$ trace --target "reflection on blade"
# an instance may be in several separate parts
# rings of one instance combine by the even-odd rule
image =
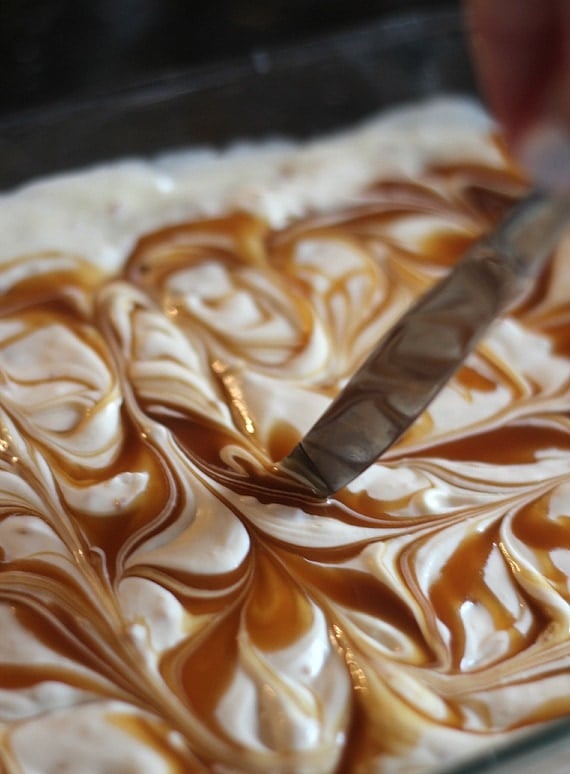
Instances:
[[[492,321],[512,303],[541,269],[570,220],[570,196],[553,198],[537,193],[523,200],[493,234],[474,245],[448,275],[428,292],[396,325],[379,344],[324,414],[280,466],[308,485],[317,496],[326,497],[342,488],[369,466],[400,437],[445,385],[478,342]]]

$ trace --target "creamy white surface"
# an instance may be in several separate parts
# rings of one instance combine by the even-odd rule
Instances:
[[[428,236],[478,236],[486,222],[457,197],[463,178],[447,180],[429,172],[433,167],[473,165],[510,181],[505,159],[489,137],[493,127],[478,107],[460,100],[441,100],[394,111],[346,134],[302,146],[280,143],[123,162],[29,184],[0,198],[0,288],[9,295],[28,277],[92,270],[89,289],[68,293],[74,308],[103,322],[93,330],[47,310],[45,319],[15,312],[0,320],[0,568],[0,669],[36,666],[61,677],[0,691],[0,763],[11,772],[52,772],[72,760],[80,771],[197,771],[209,766],[221,771],[334,771],[350,738],[363,749],[355,771],[425,771],[512,734],[570,695],[570,545],[542,551],[519,536],[520,509],[539,500],[554,526],[570,518],[569,449],[543,448],[531,461],[512,463],[422,456],[422,448],[545,414],[568,431],[570,363],[545,334],[529,325],[568,300],[570,239],[558,249],[551,286],[525,317],[501,319],[468,364],[492,389],[451,382],[406,441],[407,457],[396,450],[353,482],[337,511],[263,500],[232,485],[245,470],[269,465],[272,437],[280,422],[302,435],[379,337],[443,268],[420,261]],[[149,288],[115,277],[139,237],[157,228],[237,211],[262,220],[291,249],[277,268],[262,253],[263,239],[241,248],[232,235],[206,226],[184,237],[191,261],[170,264],[177,243],[163,250],[168,273]],[[342,233],[343,211],[376,202],[370,184],[385,180],[422,184],[438,195],[442,211],[403,212],[378,222],[369,241]],[[198,646],[225,637],[232,671],[209,717],[181,694],[183,665]],[[220,477],[168,427],[173,415],[202,417],[226,435]],[[56,627],[59,609],[70,609],[82,632],[80,655],[60,652],[19,619],[11,604],[23,600]],[[484,540],[495,529],[486,556],[464,567],[471,589],[456,606],[431,596],[467,540]],[[114,570],[101,571],[102,548],[89,551],[81,528],[118,534]],[[357,577],[371,583],[353,605],[318,583],[329,571],[343,573],[345,588]],[[409,620],[405,626],[379,610],[370,588],[392,593]],[[292,641],[284,633],[269,647],[263,631],[277,629],[290,613]],[[356,737],[349,717],[358,699],[368,735]],[[250,249],[252,262],[225,262],[218,256]],[[273,607],[272,599],[287,592],[294,600],[290,608]],[[338,561],[317,552],[342,548]],[[296,221],[311,213],[310,229]],[[190,593],[196,610],[180,601]]]

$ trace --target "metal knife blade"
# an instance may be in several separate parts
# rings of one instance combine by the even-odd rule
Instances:
[[[446,384],[481,338],[493,320],[512,303],[538,274],[570,222],[570,195],[554,197],[535,192],[520,202],[494,232],[471,247],[444,279],[439,282],[409,310],[387,334],[308,433],[279,466],[311,489],[316,496],[326,498],[349,483],[368,467],[401,436]]]

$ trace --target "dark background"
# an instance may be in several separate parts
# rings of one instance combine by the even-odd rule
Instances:
[[[439,8],[458,8],[461,0],[0,0],[0,115],[70,99],[97,95],[199,64],[229,60],[277,45],[285,45],[332,32],[344,30],[392,15]]]

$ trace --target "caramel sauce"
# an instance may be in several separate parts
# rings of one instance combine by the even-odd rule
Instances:
[[[125,265],[123,274],[126,279],[147,289],[152,293],[153,289],[162,285],[164,278],[179,268],[186,268],[194,263],[210,260],[220,261],[227,265],[244,265],[263,266],[266,262],[266,251],[264,245],[269,229],[262,219],[241,212],[222,218],[198,221],[164,228],[140,239]],[[167,254],[168,260],[164,260]]]
[[[254,645],[264,651],[274,651],[289,647],[304,635],[312,624],[313,614],[307,599],[292,581],[290,575],[283,566],[267,553],[265,549],[258,547],[255,553],[254,581],[244,608],[244,622]]]
[[[536,501],[521,508],[513,520],[513,533],[522,541],[534,549],[547,552],[558,548],[570,550],[570,513],[562,515],[552,519],[548,517],[548,510],[549,498],[545,496]]]
[[[231,470],[220,458],[220,452],[224,447],[239,441],[239,437],[232,435],[222,426],[196,414],[190,415],[176,415],[155,413],[151,408],[148,413],[161,421],[163,425],[169,428],[179,445],[193,462],[203,470],[219,480],[239,486],[240,482],[248,481],[246,477]]]
[[[36,274],[20,280],[4,294],[0,308],[1,317],[36,308],[41,313],[56,311],[62,314],[68,313],[81,319],[89,311],[91,294],[104,282],[104,275],[86,261],[81,261],[75,270],[70,269],[54,271],[47,274]],[[51,257],[47,253],[46,258]]]
[[[556,565],[551,557],[551,552],[558,550],[570,551],[570,513],[559,515],[551,519],[548,514],[550,499],[548,495],[522,507],[515,515],[512,522],[513,534],[528,547],[534,554],[536,565],[543,577],[553,586],[563,599],[569,600],[570,596],[567,575]]]
[[[429,645],[425,640],[416,620],[410,610],[390,587],[378,579],[361,571],[327,566],[306,560],[292,554],[288,556],[282,554],[287,565],[294,569],[297,576],[310,588],[321,593],[323,599],[329,600],[348,609],[360,612],[383,621],[405,635],[410,640],[424,653],[424,660],[429,661],[431,657]]]
[[[140,471],[148,474],[149,482],[143,496],[139,496],[132,502],[124,502],[119,498],[113,503],[115,514],[93,515],[74,508],[73,519],[87,545],[104,558],[105,573],[112,583],[122,572],[122,558],[127,550],[132,551],[143,539],[147,539],[154,533],[167,527],[175,515],[164,514],[164,508],[169,495],[171,481],[164,463],[150,444],[142,437],[141,432],[123,412],[122,424],[125,434],[119,457],[104,472],[105,477],[112,478],[128,471]],[[67,471],[70,479],[80,486],[88,486],[91,481],[86,475],[86,468],[72,468]]]
[[[87,668],[118,685],[122,678],[115,665],[109,663],[106,645],[110,630],[109,624],[97,615],[93,606],[76,599],[72,606],[55,602],[43,609],[38,605],[10,598],[10,591],[1,590],[0,599],[8,597],[15,616],[20,624],[32,633],[37,640],[56,653]],[[89,690],[94,690],[94,681],[68,669],[46,665],[42,667],[43,673],[42,681],[61,679],[68,671],[70,675],[61,681],[67,683]],[[43,573],[53,583],[55,571],[51,568]],[[99,631],[100,643],[93,636],[94,632],[88,628],[97,629],[98,624],[103,628]],[[61,581],[66,589],[71,585],[69,579],[62,576]],[[30,674],[36,680],[39,675],[39,667],[35,667]],[[23,684],[26,680],[25,672],[21,667],[19,679]],[[117,653],[117,662],[121,659]],[[89,621],[89,628],[85,625]],[[73,592],[69,589],[68,594]]]
[[[287,456],[301,439],[298,430],[291,424],[285,420],[280,420],[272,427],[267,446],[267,451],[272,462],[278,462]]]
[[[5,690],[19,690],[32,688],[48,681],[60,682],[92,693],[104,695],[103,686],[97,684],[94,680],[90,680],[88,676],[80,675],[74,670],[43,665],[20,664],[16,663],[0,670],[0,689]]]
[[[404,756],[418,736],[419,710],[399,698],[363,645],[342,632],[340,609],[382,621],[412,643],[421,660],[415,671],[434,669],[438,642],[428,641],[436,621],[449,632],[450,679],[462,672],[469,634],[460,613],[466,603],[484,608],[496,631],[507,635],[509,656],[524,653],[548,627],[550,612],[507,575],[533,622],[524,633],[484,576],[491,552],[503,551],[499,525],[471,532],[455,548],[428,590],[428,621],[418,619],[427,602],[402,567],[397,581],[416,598],[416,609],[373,574],[349,566],[368,544],[400,535],[445,528],[445,519],[438,512],[399,517],[416,493],[388,500],[346,491],[324,503],[312,499],[301,487],[273,466],[299,441],[297,429],[283,417],[262,439],[256,427],[249,436],[231,404],[231,426],[199,411],[185,412],[170,400],[166,381],[163,401],[149,401],[125,388],[129,356],[117,348],[100,294],[114,280],[78,259],[73,270],[59,269],[19,281],[0,298],[0,317],[35,331],[53,322],[62,325],[99,356],[123,400],[118,421],[122,435],[106,465],[66,459],[55,442],[37,438],[25,416],[26,406],[15,407],[7,396],[0,405],[21,435],[31,460],[20,460],[22,481],[31,484],[44,502],[54,496],[34,465],[33,454],[41,455],[54,477],[56,498],[41,515],[66,545],[82,584],[65,567],[34,556],[13,560],[0,544],[0,597],[33,641],[91,671],[92,677],[68,667],[29,663],[0,666],[0,688],[16,691],[54,681],[107,696],[106,690],[155,715],[156,721],[117,713],[111,722],[155,749],[174,771],[199,771],[217,761],[215,750],[195,741],[171,702],[173,696],[224,743],[222,765],[240,767],[245,748],[224,729],[216,712],[239,670],[253,670],[251,653],[280,653],[310,634],[314,620],[313,605],[320,606],[352,681],[351,713],[339,771],[365,770],[372,757],[387,751]],[[307,216],[278,231],[257,216],[241,213],[161,228],[139,240],[118,278],[142,292],[152,308],[167,312],[164,286],[178,271],[210,260],[235,272],[245,267],[264,273],[288,297],[299,335],[274,375],[304,351],[311,334],[313,292],[292,261],[295,248],[303,239],[322,236],[364,253],[372,266],[382,266],[385,292],[375,308],[350,309],[350,341],[333,343],[351,353],[380,308],[389,307],[401,287],[416,295],[431,284],[438,271],[455,263],[477,234],[495,222],[525,188],[515,171],[466,166],[431,168],[424,183],[385,182],[366,190],[365,202],[336,213]],[[252,542],[246,560],[229,572],[217,572],[213,550],[211,572],[193,573],[144,560],[145,541],[185,529],[180,516],[187,504],[175,462],[145,433],[140,416],[167,429],[184,457],[207,493],[209,508],[220,498],[245,527]],[[548,456],[570,455],[570,436],[559,412],[500,422],[483,433],[473,428],[454,440],[442,440],[428,415],[390,453],[390,460],[434,459],[510,467],[536,463]],[[162,689],[158,691],[131,636],[132,620],[122,611],[116,593],[122,579],[143,578],[170,592],[196,628],[157,655]],[[541,573],[563,598],[568,600],[568,577],[552,562],[551,551],[570,548],[570,514],[548,518],[549,493],[517,509],[512,521],[513,535],[535,554]],[[299,543],[252,524],[247,498],[267,506],[293,506],[307,517],[336,522],[350,532],[335,545],[303,545],[303,517],[299,517]],[[114,503],[114,513],[100,515],[64,501],[64,483],[83,490],[132,470],[148,474],[148,484],[134,500]],[[430,213],[471,224],[464,230],[437,233],[422,242],[416,255],[385,239],[386,229],[397,219]],[[230,335],[207,336],[200,322],[177,308],[171,316],[179,330],[200,339],[209,378],[222,343],[236,363],[259,367],[257,357]],[[458,387],[491,395],[502,377],[499,369],[478,370],[465,365],[456,376]],[[562,356],[570,356],[567,310],[556,319],[535,324]],[[548,270],[515,313],[524,322],[546,297],[550,276]],[[326,377],[309,376],[307,386],[332,396],[346,374],[331,369]],[[537,721],[569,712],[567,701],[548,701],[532,718]],[[233,469],[222,456],[228,446],[244,448],[253,460]],[[349,304],[345,274],[330,284],[329,296]],[[461,711],[444,697],[448,712],[441,724],[460,725]],[[85,422],[104,408],[109,394],[102,394],[85,413]],[[23,505],[0,507],[0,519],[28,512]],[[180,734],[187,748],[177,748],[169,739],[171,729]],[[257,691],[263,691],[262,672],[251,678]],[[302,687],[321,702],[316,685]],[[59,375],[45,374],[57,391]],[[140,548],[142,559],[126,566]],[[372,287],[376,269],[366,275]],[[3,455],[2,470],[11,470]]]
[[[435,615],[447,628],[451,636],[450,648],[454,670],[460,670],[465,653],[466,631],[461,619],[462,606],[466,603],[484,609],[492,620],[495,631],[507,632],[511,643],[511,652],[516,652],[534,641],[547,622],[545,617],[535,605],[527,598],[525,602],[534,612],[534,622],[531,630],[525,637],[516,627],[516,620],[511,611],[507,610],[485,580],[484,572],[492,550],[498,550],[499,538],[496,526],[484,532],[474,532],[462,541],[442,569],[438,578],[431,587],[429,597]]]
[[[570,697],[567,696],[544,701],[541,706],[539,712],[531,712],[526,716],[524,725],[529,725],[533,723],[543,723],[568,716],[570,713]]]
[[[463,365],[459,370],[455,376],[455,381],[469,390],[492,393],[496,388],[496,382],[480,373],[481,372],[467,365]]]
[[[170,568],[166,570],[147,564],[138,564],[135,571],[125,571],[125,577],[142,577],[147,578],[159,584],[173,593],[183,604],[185,609],[196,615],[217,611],[225,607],[237,594],[241,594],[240,590],[232,592],[227,590],[240,586],[249,573],[249,567],[241,567],[229,572],[216,572],[215,568],[211,573],[195,573],[177,570]],[[205,597],[200,594],[204,591],[216,593]]]
[[[433,457],[461,461],[474,461],[498,465],[520,465],[535,462],[542,453],[549,451],[570,451],[570,435],[566,429],[549,421],[507,424],[480,433],[464,436],[456,440],[434,444],[417,451],[407,450],[402,446],[398,447],[398,456],[415,457]]]
[[[431,262],[441,266],[453,266],[457,261],[466,251],[470,247],[474,240],[472,235],[460,233],[447,232],[431,235],[422,241],[421,254]]]
[[[238,641],[237,637],[241,612],[238,605],[234,605],[219,616],[217,622],[196,638],[183,642],[163,656],[160,666],[161,673],[166,681],[184,702],[188,703],[208,725],[220,732],[219,725],[215,717],[217,706],[225,693],[234,675],[238,658]]]
[[[566,358],[570,358],[570,318],[567,314],[566,316],[552,324],[545,327],[545,332],[549,337],[553,344],[553,348],[555,353]]]

